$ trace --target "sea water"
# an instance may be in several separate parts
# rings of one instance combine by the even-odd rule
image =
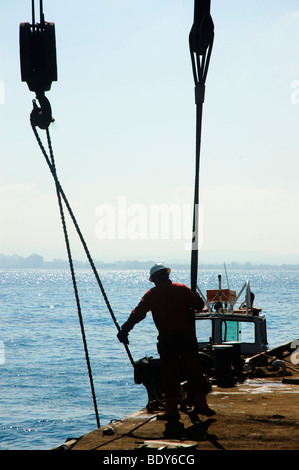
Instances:
[[[61,444],[68,438],[75,438],[96,429],[97,425],[78,314],[71,277],[67,270],[17,270],[0,270],[1,299],[0,340],[1,349],[0,362],[1,385],[0,392],[0,450],[39,450],[50,449]],[[101,426],[123,417],[144,407],[147,403],[147,393],[143,385],[135,385],[132,366],[123,345],[116,338],[117,331],[92,271],[78,269],[76,276],[98,410]],[[273,347],[299,337],[299,270],[268,270],[232,271],[228,272],[230,288],[239,291],[248,277],[255,296],[255,305],[262,308],[267,319],[269,347]],[[148,272],[141,270],[105,270],[99,273],[106,293],[114,313],[120,325],[125,321],[144,293],[152,286],[148,281]],[[156,344],[157,333],[149,313],[144,321],[138,324],[130,334],[130,351],[135,361],[146,356],[157,357]],[[218,288],[218,270],[207,270],[200,273],[198,283],[201,290]],[[172,280],[189,284],[189,272],[185,270],[172,270]]]

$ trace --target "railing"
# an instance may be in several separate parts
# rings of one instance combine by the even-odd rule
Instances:
[[[252,315],[252,313],[251,306],[252,308],[251,295],[250,284],[249,280],[246,280],[246,281],[241,289],[234,302],[230,303],[230,308],[229,312],[232,312],[234,307],[245,289],[245,302],[242,303],[245,304],[246,311],[246,315]],[[212,314],[212,308],[210,303],[197,284],[197,291],[203,300],[207,308],[209,313]]]

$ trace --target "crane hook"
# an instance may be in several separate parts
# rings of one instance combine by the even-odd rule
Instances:
[[[57,66],[56,51],[55,28],[54,23],[45,22],[44,17],[42,0],[40,0],[40,23],[35,22],[34,0],[32,0],[32,24],[28,23],[20,23],[20,57],[21,77],[22,81],[27,82],[30,91],[35,92],[36,98],[40,104],[39,108],[34,99],[33,110],[30,117],[32,125],[38,126],[42,129],[46,129],[53,120],[51,108],[49,101],[45,96],[45,92],[50,90],[53,81],[57,81]]]
[[[51,106],[49,101],[46,97],[44,93],[38,93],[37,98],[40,104],[39,108],[34,98],[33,103],[33,109],[30,115],[30,120],[33,127],[37,126],[42,129],[47,129],[52,121],[54,123],[54,118],[52,117],[52,113]]]

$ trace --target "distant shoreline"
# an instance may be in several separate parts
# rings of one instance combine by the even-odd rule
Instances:
[[[45,261],[43,257],[37,254],[33,254],[27,257],[16,255],[8,255],[0,254],[0,269],[69,269],[69,264],[67,260],[59,259],[55,259],[51,261]],[[109,269],[126,270],[130,269],[135,270],[147,270],[156,262],[152,260],[145,261],[131,260],[127,260],[125,261],[116,261],[112,262],[94,261],[95,266],[99,269]],[[225,264],[228,270],[254,270],[258,269],[263,270],[299,270],[299,264],[268,264],[264,263],[256,264],[248,262],[242,263],[233,262]],[[199,269],[223,269],[223,263],[210,263],[200,264],[199,262]],[[84,262],[74,260],[74,267],[77,269],[89,269],[90,265],[88,261]],[[172,269],[190,269],[190,264],[174,262],[170,264]]]

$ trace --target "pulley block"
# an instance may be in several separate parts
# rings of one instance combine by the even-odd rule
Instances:
[[[57,67],[56,50],[55,27],[54,23],[45,22],[43,10],[43,1],[40,0],[40,23],[35,23],[35,0],[32,0],[32,24],[28,23],[21,23],[19,31],[20,55],[21,77],[22,81],[27,82],[30,91],[34,91],[37,95],[50,90],[52,82],[57,80]]]
[[[42,92],[49,91],[53,81],[57,81],[57,68],[56,51],[55,28],[54,23],[46,23],[34,25],[27,23],[20,23],[20,53],[21,75],[22,81],[27,82],[29,89],[37,93]]]

